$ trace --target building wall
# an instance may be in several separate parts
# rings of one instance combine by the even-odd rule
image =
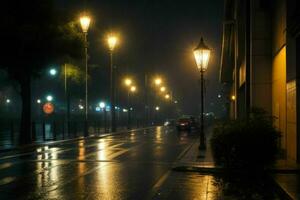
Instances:
[[[287,83],[287,130],[286,135],[287,149],[287,156],[288,158],[293,160],[297,160],[297,133],[296,122],[297,124],[296,115],[297,112],[296,103],[297,98],[296,93],[296,80],[294,80]]]
[[[250,106],[263,108],[274,116],[274,125],[283,134],[279,144],[288,159],[296,160],[300,161],[300,123],[297,123],[297,118],[300,118],[300,5],[299,0],[251,0],[250,41]],[[246,112],[246,90],[245,88],[247,75],[246,70],[247,63],[246,58],[246,25],[245,20],[246,0],[236,0],[235,15],[236,44],[235,47],[235,71],[233,71],[233,81],[231,94],[236,94],[236,101],[231,103],[231,117],[240,118],[244,117]]]
[[[275,55],[273,59],[272,70],[272,114],[274,117],[274,124],[275,126],[282,134],[280,145],[280,146],[285,152],[287,147],[286,142],[287,144],[286,125],[286,48],[284,47]]]
[[[251,81],[250,106],[255,107],[262,108],[271,114],[272,112],[272,107],[270,103],[272,100],[272,71],[271,48],[271,24],[270,19],[271,11],[270,7],[265,7],[262,5],[260,0],[252,1],[251,24],[251,76]]]

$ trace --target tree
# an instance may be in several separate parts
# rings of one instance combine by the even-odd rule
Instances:
[[[26,144],[31,142],[31,79],[37,77],[43,68],[52,63],[61,63],[66,56],[77,59],[83,55],[83,39],[79,29],[74,22],[68,24],[68,15],[65,11],[62,13],[55,4],[53,0],[40,0],[18,1],[12,0],[5,3],[2,9],[0,39],[2,49],[0,63],[0,68],[5,69],[11,79],[16,80],[19,84],[19,90],[22,101],[22,107],[20,137],[20,144]]]

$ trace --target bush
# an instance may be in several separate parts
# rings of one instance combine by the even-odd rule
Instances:
[[[222,166],[226,168],[251,169],[264,169],[266,166],[271,164],[275,161],[278,150],[278,146],[279,132],[273,127],[272,118],[266,114],[263,110],[255,109],[251,113],[249,118],[244,120],[237,120],[219,124],[214,129],[212,137],[210,141],[213,155],[216,165]]]

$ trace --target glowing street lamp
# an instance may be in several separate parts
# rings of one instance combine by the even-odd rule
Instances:
[[[107,122],[106,117],[106,103],[102,101],[99,103],[100,110],[101,109],[103,112],[103,116],[104,120],[103,118],[104,122],[103,121],[104,124],[104,131],[107,132],[107,124],[106,120]]]
[[[8,104],[12,102],[11,101],[10,99],[6,99],[6,103]]]
[[[86,33],[88,32],[89,27],[91,20],[92,19],[88,16],[86,15],[84,15],[80,17],[80,24],[83,32]]]
[[[132,80],[128,78],[127,77],[124,81],[124,82],[127,87],[131,86],[132,82]]]
[[[100,102],[99,105],[101,109],[104,109],[106,106],[105,102]]]
[[[53,101],[53,96],[52,95],[48,95],[47,97],[46,95],[46,100],[50,102]]]
[[[204,124],[204,79],[203,77],[204,73],[207,69],[211,51],[204,42],[202,36],[201,39],[198,45],[194,50],[194,55],[197,67],[200,72],[201,84],[201,117],[200,136],[200,140],[199,149],[204,149],[206,148],[205,143]]]
[[[41,104],[41,99],[37,99],[37,101],[35,101],[39,104]]]
[[[112,35],[108,36],[107,40],[108,46],[110,51],[113,51],[114,50],[116,45],[117,45],[118,39],[116,36]]]
[[[116,93],[115,84],[115,77],[113,63],[113,52],[118,42],[118,38],[114,35],[109,35],[107,39],[107,42],[110,54],[110,80],[111,86],[110,90],[111,104],[112,108],[115,108]],[[115,109],[111,109],[111,131],[114,132],[116,131],[116,118]]]
[[[136,92],[136,86],[131,86],[130,91],[131,92],[133,93]]]
[[[156,111],[159,111],[160,109],[159,105],[158,107],[157,105],[155,108]]]
[[[58,71],[54,68],[52,68],[49,70],[49,74],[52,76],[56,76],[57,72]]]
[[[198,45],[194,50],[194,55],[197,66],[200,71],[201,72],[205,72],[207,69],[210,56],[210,54],[211,50],[208,48],[204,42],[202,36],[201,39]]]
[[[84,34],[85,52],[85,128],[84,133],[86,137],[88,134],[88,127],[87,123],[88,119],[88,46],[87,35],[91,20],[90,16],[84,15],[80,17],[80,22],[82,30],[82,31]]]
[[[231,98],[232,101],[235,101],[236,100],[236,96],[234,95],[232,95]]]
[[[83,110],[84,108],[84,106],[80,104],[78,106],[80,110]]]
[[[161,85],[162,81],[162,79],[160,78],[156,78],[154,81],[155,85],[157,86]]]
[[[166,87],[162,86],[160,89],[161,92],[165,92],[166,91]]]
[[[170,99],[170,95],[168,94],[166,94],[165,97],[165,99],[168,99],[166,100]]]

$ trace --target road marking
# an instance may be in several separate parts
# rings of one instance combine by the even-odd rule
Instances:
[[[16,178],[17,177],[6,177],[0,180],[0,186],[13,182]]]

